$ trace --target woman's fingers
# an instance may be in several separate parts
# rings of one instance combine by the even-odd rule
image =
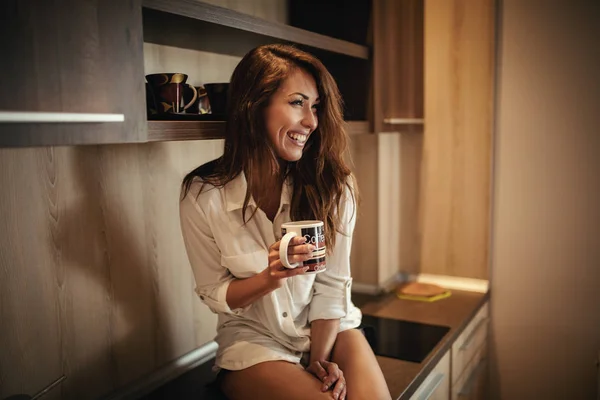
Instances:
[[[315,250],[315,246],[311,244],[302,244],[298,245],[290,246],[288,248],[288,253],[289,255],[300,254],[310,254]]]
[[[311,370],[314,371],[314,375],[321,381],[324,381],[327,377],[327,373],[319,361],[315,361],[312,366]]]
[[[285,268],[279,259],[277,259],[271,263],[269,267],[271,276],[280,279],[286,278],[302,274],[306,272],[310,267],[299,267],[291,269]]]
[[[345,400],[347,392],[347,388],[344,380],[344,385],[342,390],[339,396],[339,399],[341,400]]]
[[[305,244],[306,240],[306,238],[298,236],[295,236],[290,240],[288,250],[293,247],[296,246]],[[279,250],[281,241],[277,241],[271,245],[270,250],[280,251]]]
[[[323,384],[322,389],[324,391],[328,390],[332,385],[343,377],[343,373],[342,372],[337,366],[337,364],[332,363],[328,363],[327,368],[328,375]]]
[[[335,400],[339,399],[342,392],[345,388],[345,380],[342,376],[336,383],[333,392],[333,396]]]

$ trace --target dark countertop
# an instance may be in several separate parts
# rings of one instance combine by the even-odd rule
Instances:
[[[364,314],[387,318],[399,319],[429,324],[450,326],[450,330],[421,363],[415,363],[386,357],[376,356],[380,365],[393,398],[399,400],[408,400],[446,352],[489,297],[489,293],[481,293],[452,290],[452,296],[432,303],[399,299],[392,294],[370,300],[362,295],[353,295],[354,302],[360,307]]]
[[[485,294],[481,293],[453,290],[450,297],[431,303],[398,299],[393,293],[380,296],[374,296],[352,293],[353,302],[360,308],[364,314],[387,318],[399,319],[429,324],[449,326],[450,330],[421,363],[410,362],[388,357],[376,356],[380,365],[393,398],[399,400],[408,400],[446,352],[489,297],[489,292]],[[207,399],[226,400],[215,387],[209,384],[214,378],[214,374],[210,371],[215,359],[211,360],[189,371],[172,381],[162,386],[143,398],[143,400]]]

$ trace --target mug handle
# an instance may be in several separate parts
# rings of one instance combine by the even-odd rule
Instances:
[[[196,88],[193,85],[189,84],[185,84],[188,86],[192,89],[194,94],[192,99],[188,104],[183,107],[183,110],[186,110],[196,101],[197,97],[197,92]]]
[[[289,269],[293,269],[299,266],[299,263],[289,263],[288,256],[288,249],[290,240],[294,237],[297,236],[297,232],[287,232],[282,238],[280,242],[279,252],[281,263],[282,261],[283,266]]]

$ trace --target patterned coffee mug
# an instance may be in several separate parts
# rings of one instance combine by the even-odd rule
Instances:
[[[282,231],[282,237],[279,250],[280,254],[280,259],[284,267],[292,269],[298,267],[310,266],[306,273],[318,273],[326,270],[326,250],[324,230],[324,225],[323,221],[309,220],[307,221],[297,221],[284,223],[281,227]],[[296,236],[302,236],[306,238],[306,244],[313,244],[315,248],[310,259],[302,262],[294,263],[290,263],[288,257],[288,249],[290,240]]]

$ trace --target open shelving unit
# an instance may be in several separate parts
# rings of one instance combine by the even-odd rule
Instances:
[[[292,26],[265,20],[246,14],[194,0],[143,0],[143,13],[144,41],[164,45],[238,56],[242,56],[253,47],[269,43],[290,43],[315,55],[322,61],[336,79],[346,105],[345,116],[348,121],[347,129],[349,134],[369,134],[369,124],[367,120],[366,101],[368,94],[368,74],[370,66],[370,47]],[[149,120],[147,142],[178,140],[220,139],[224,137],[225,121],[189,121]],[[210,38],[210,40],[201,40],[197,38]],[[357,85],[357,81],[364,84]]]

